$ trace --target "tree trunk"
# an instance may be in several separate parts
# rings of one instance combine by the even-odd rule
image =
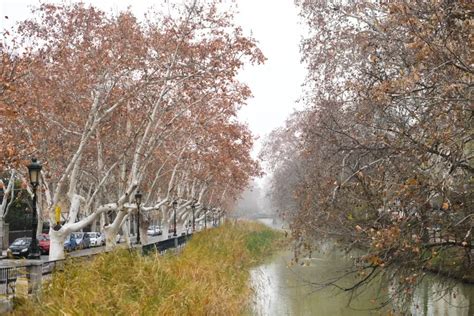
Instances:
[[[116,237],[118,233],[119,228],[115,228],[111,225],[109,225],[104,227],[105,238],[106,244],[106,251],[110,251],[115,249],[116,247],[117,242],[116,241]]]
[[[101,213],[100,216],[100,231],[102,235],[104,233],[104,229],[106,224],[106,216],[105,218],[106,214],[105,213]]]
[[[36,235],[39,236],[41,235],[43,231],[42,232],[43,228],[43,219],[39,216],[37,216],[37,220]]]
[[[2,251],[4,250],[4,246],[5,242],[3,241],[7,238],[6,237],[4,226],[4,218],[2,217],[0,217],[0,251]]]
[[[139,230],[140,228],[140,243],[143,245],[148,244],[149,240],[148,239],[147,231],[149,224],[149,223],[145,221],[144,220],[142,225],[142,223],[143,215],[141,218],[140,225]]]
[[[94,220],[92,224],[91,225],[91,231],[95,232],[96,230],[97,232],[97,220]]]
[[[117,211],[117,214],[115,218],[111,224],[107,225],[104,227],[104,231],[106,239],[106,251],[110,251],[116,248],[116,237],[118,233],[124,224],[128,215],[128,214],[129,213],[124,210],[119,210],[121,211]]]
[[[123,235],[125,242],[126,243],[128,248],[131,248],[130,231],[129,224],[129,220],[130,216],[129,215],[122,226],[122,229]]]
[[[64,231],[58,230],[60,231],[56,231],[52,228],[51,227],[49,232],[50,240],[49,261],[64,259],[65,257],[64,246],[64,242],[68,234],[67,235]]]

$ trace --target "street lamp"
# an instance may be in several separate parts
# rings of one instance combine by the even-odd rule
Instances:
[[[135,194],[135,200],[137,207],[137,237],[136,244],[140,244],[140,204],[141,206],[142,193],[138,190]]]
[[[176,214],[176,210],[178,202],[175,199],[175,202],[174,200],[172,204],[174,211],[174,231],[173,236],[176,237],[177,235],[177,231]]]
[[[26,167],[28,167],[30,182],[32,186],[33,190],[32,220],[31,226],[32,232],[30,250],[28,257],[30,259],[40,259],[40,252],[36,235],[37,217],[36,219],[37,211],[37,201],[36,190],[39,184],[40,174],[42,167],[41,163],[38,163],[36,158],[32,158],[32,162]]]
[[[192,212],[192,230],[194,234],[195,228],[195,208],[196,206],[194,200],[191,206]]]

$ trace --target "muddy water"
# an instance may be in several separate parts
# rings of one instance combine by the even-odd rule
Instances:
[[[386,302],[392,291],[387,280],[380,278],[364,291],[360,293],[348,293],[333,287],[322,287],[323,283],[336,278],[350,268],[351,262],[347,255],[328,243],[320,247],[318,252],[313,253],[311,258],[304,258],[296,264],[292,263],[293,254],[289,251],[280,252],[258,267],[251,271],[252,284],[255,291],[251,314],[256,315],[345,315],[349,316],[368,315],[387,315],[400,313],[400,303],[391,302],[381,309],[374,310],[375,307]],[[474,286],[452,281],[433,275],[427,274],[420,285],[416,288],[413,300],[405,304],[405,308],[412,315],[431,315],[474,316]],[[440,293],[448,284],[452,291],[446,295],[440,297]],[[354,280],[346,279],[339,284],[347,286]]]

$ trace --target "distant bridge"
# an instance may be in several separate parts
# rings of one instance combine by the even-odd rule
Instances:
[[[238,216],[238,215],[234,217],[240,218],[251,219],[251,220],[255,219],[272,218],[276,218],[278,217],[274,214],[271,214],[259,212],[260,213],[255,213],[251,214],[247,213],[244,215]]]

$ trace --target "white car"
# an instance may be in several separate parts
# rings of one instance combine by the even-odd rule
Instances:
[[[150,236],[157,236],[162,235],[162,231],[159,227],[155,226],[150,226],[147,231],[147,235]]]
[[[88,234],[90,238],[90,245],[93,246],[101,246],[105,245],[105,239],[103,235],[101,233],[97,232],[89,232]]]

